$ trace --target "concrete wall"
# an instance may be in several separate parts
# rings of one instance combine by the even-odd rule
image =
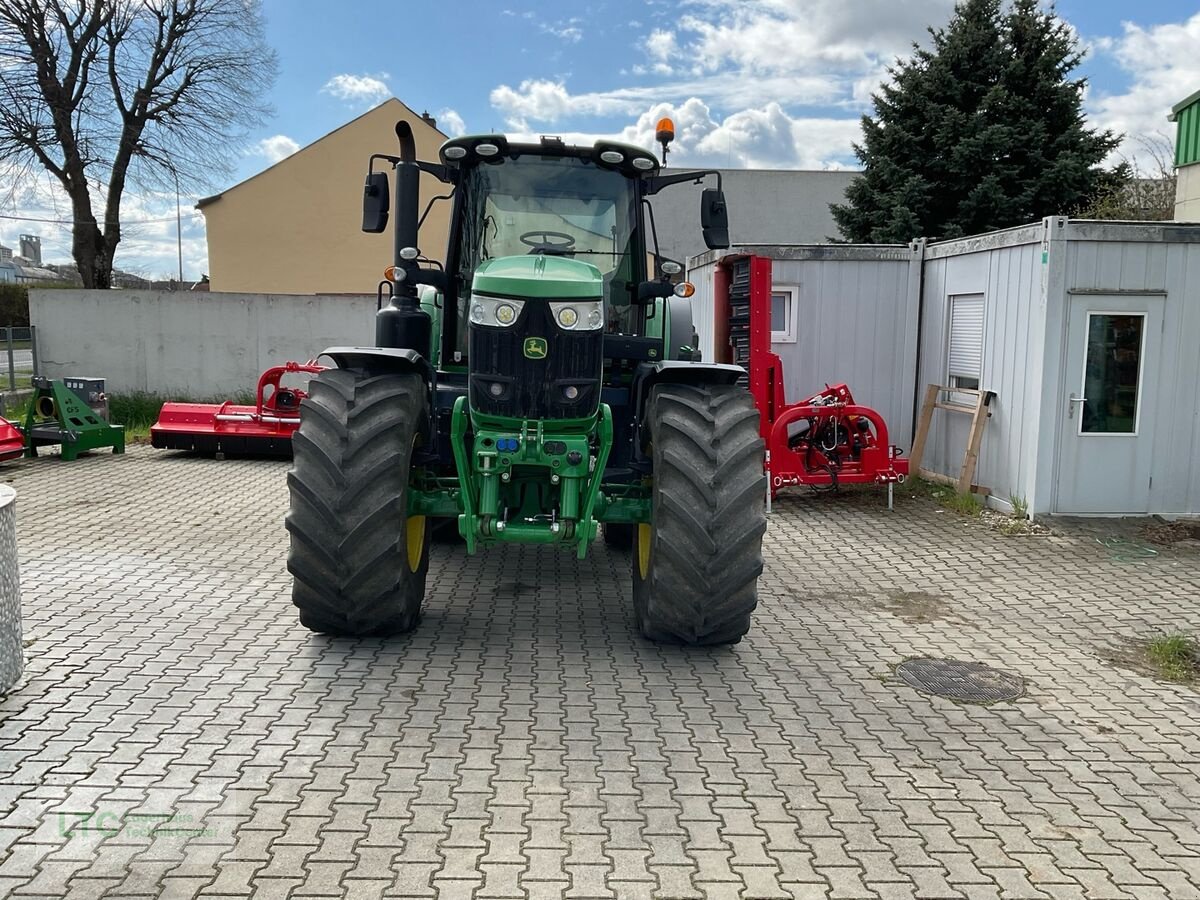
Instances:
[[[1200,163],[1177,167],[1176,172],[1176,199],[1174,219],[1181,222],[1200,222]]]
[[[44,375],[55,378],[71,375],[105,377],[109,391],[148,391],[203,399],[252,390],[264,368],[290,360],[305,361],[329,346],[371,344],[374,340],[375,296],[269,295],[131,291],[43,290],[30,291],[30,320],[38,328],[40,364]]]
[[[394,97],[253,177],[198,205],[205,216],[212,290],[293,294],[373,292],[393,258],[391,228],[381,235],[361,232],[363,185],[370,154],[397,152],[396,125],[401,118],[411,124],[420,158],[433,160],[446,137]],[[421,230],[421,248],[430,258],[442,259],[446,248],[450,209],[449,201],[437,202]],[[430,175],[422,175],[422,203],[449,190]]]
[[[851,171],[765,170],[721,169],[729,213],[731,243],[736,244],[822,244],[839,234],[828,205],[845,201],[845,190],[859,173]],[[715,180],[710,175],[701,185],[681,184],[666,188],[651,199],[661,254],[683,263],[706,251],[700,226],[700,195],[704,187],[715,186]],[[666,169],[664,175],[683,170]]]

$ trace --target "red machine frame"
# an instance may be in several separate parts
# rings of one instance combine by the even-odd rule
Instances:
[[[736,362],[748,368],[750,389],[761,415],[760,430],[766,443],[765,470],[768,477],[768,505],[783,487],[802,484],[833,491],[840,484],[887,484],[890,509],[894,484],[903,482],[909,473],[909,459],[902,457],[900,448],[892,445],[886,423],[876,410],[856,404],[847,384],[833,385],[801,402],[789,405],[786,401],[782,362],[771,348],[771,259],[752,255],[736,255],[723,258],[717,264],[714,283],[715,344],[718,362]],[[731,289],[735,280],[733,267],[741,262],[749,264],[748,323],[732,324]],[[746,309],[745,298],[739,295],[739,314]]]
[[[308,395],[301,388],[281,387],[282,378],[291,373],[318,373],[328,368],[313,361],[302,363],[290,361],[264,370],[258,381],[255,406],[235,405],[232,400],[218,404],[169,402],[163,405],[158,420],[151,430],[152,445],[157,448],[198,451],[204,453],[256,453],[274,455],[290,455],[292,435],[300,425],[299,403]]]

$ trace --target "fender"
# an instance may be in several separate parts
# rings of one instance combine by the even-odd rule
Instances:
[[[631,390],[633,400],[637,438],[635,445],[637,455],[641,457],[645,443],[642,432],[645,405],[651,388],[656,384],[669,383],[699,385],[708,384],[732,385],[749,376],[742,366],[730,364],[693,362],[673,360],[640,363],[635,373]]]
[[[393,374],[414,373],[420,375],[427,386],[433,383],[433,371],[431,365],[415,350],[399,348],[357,347],[335,347],[324,350],[320,355],[331,358],[339,368],[359,370],[372,374]]]

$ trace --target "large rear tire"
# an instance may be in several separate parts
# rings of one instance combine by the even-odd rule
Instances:
[[[428,414],[426,388],[419,376],[411,374],[368,376],[331,368],[313,378],[301,408],[301,425],[293,437],[294,465],[288,476],[291,506],[285,522],[292,539],[287,568],[294,576],[293,599],[305,627],[325,634],[362,636],[404,633],[416,627],[424,594],[429,552],[429,529],[424,516],[407,516],[407,491],[412,453]]]
[[[652,522],[637,527],[632,557],[634,603],[640,629],[650,640],[697,645],[735,644],[748,630],[757,600],[757,580],[763,569],[762,539],[766,529],[763,442],[759,434],[759,416],[749,392],[738,386],[665,384],[651,389],[647,412],[653,468]]]

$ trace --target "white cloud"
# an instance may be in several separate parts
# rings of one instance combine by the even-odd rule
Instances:
[[[641,114],[635,125],[625,128],[620,135],[621,139],[645,147],[655,147],[655,126],[662,117],[671,117],[676,127],[676,140],[672,143],[669,161],[675,165],[703,165],[756,168],[840,168],[851,154],[851,144],[861,137],[859,122],[855,119],[791,116],[776,102],[741,110],[718,120],[702,100],[692,97],[680,105],[658,104]]]
[[[444,133],[451,137],[457,137],[466,133],[466,125],[461,115],[455,109],[447,108],[438,112],[436,116],[440,130]]]
[[[574,94],[563,79],[529,79],[514,87],[504,83],[491,92],[491,102],[512,130],[534,134],[541,125],[573,124],[594,117],[639,117],[639,125],[624,129],[624,136],[646,146],[653,143],[653,126],[663,109],[674,109],[680,134],[673,162],[819,167],[854,164],[851,143],[860,136],[859,115],[870,107],[870,96],[886,75],[886,67],[925,35],[924,22],[947,22],[955,0],[694,0],[684,5],[686,13],[667,26],[650,27],[640,44],[640,60],[628,69],[636,83]]]
[[[1126,92],[1101,94],[1090,97],[1088,104],[1098,124],[1128,134],[1127,144],[1137,145],[1138,140],[1161,133],[1173,134],[1175,128],[1167,120],[1171,107],[1194,92],[1200,84],[1200,55],[1195,51],[1200,39],[1200,11],[1183,22],[1144,27],[1126,22],[1121,37],[1097,39],[1094,43],[1095,51],[1109,56],[1133,77]]]
[[[386,81],[390,76],[386,73],[356,75],[345,73],[335,75],[321,88],[321,92],[352,103],[368,103],[385,99],[393,95]]]
[[[774,102],[740,111],[723,118],[715,116],[706,103],[694,96],[679,104],[659,103],[643,109],[634,124],[615,132],[562,132],[558,135],[569,142],[588,144],[599,138],[619,140],[659,152],[655,134],[657,121],[666,116],[675,123],[676,137],[670,147],[669,163],[673,166],[699,166],[826,169],[844,168],[851,159],[851,143],[861,138],[859,122],[855,119],[791,116]],[[537,131],[518,129],[510,136],[526,140],[536,138]]]
[[[254,145],[251,151],[252,155],[262,156],[267,159],[270,164],[276,163],[298,151],[301,147],[296,141],[285,135],[279,134],[261,140]]]
[[[687,55],[700,71],[716,71],[729,64],[746,73],[817,73],[835,71],[862,72],[907,51],[912,41],[924,37],[924,23],[944,23],[954,8],[954,0],[795,0],[705,0],[698,12],[680,18],[678,30],[692,36],[686,43]]]
[[[552,23],[544,23],[539,26],[541,31],[554,36],[568,43],[579,43],[585,34],[579,26],[579,19],[573,18],[564,22]]]
[[[571,96],[561,81],[539,80],[525,80],[515,89],[507,85],[501,85],[490,92],[491,105],[505,115],[510,126],[517,130],[527,130],[529,121],[555,122],[567,115],[605,115],[630,111],[631,99],[619,96],[620,92],[587,94]]]

